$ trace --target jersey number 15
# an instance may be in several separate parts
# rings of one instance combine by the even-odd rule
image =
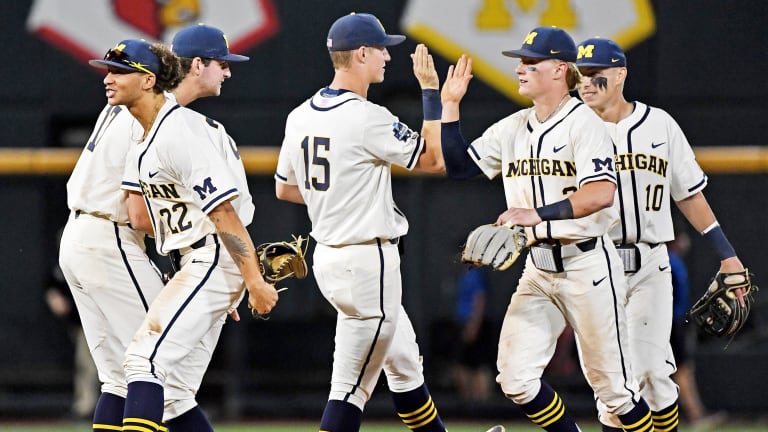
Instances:
[[[327,191],[330,185],[330,164],[327,158],[319,154],[322,151],[326,152],[330,151],[330,139],[326,137],[313,137],[310,150],[310,137],[305,137],[301,143],[303,154],[305,180],[304,187],[307,190],[314,189],[320,191]],[[322,170],[322,174],[321,178],[314,176],[310,179],[310,170],[316,173],[315,167]]]

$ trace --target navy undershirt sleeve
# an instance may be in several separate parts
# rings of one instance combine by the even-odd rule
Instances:
[[[442,136],[441,141],[441,145],[446,168],[447,177],[454,179],[466,179],[474,177],[482,173],[479,167],[469,155],[467,149],[469,145],[466,141],[461,132],[460,121],[441,123],[441,130]]]

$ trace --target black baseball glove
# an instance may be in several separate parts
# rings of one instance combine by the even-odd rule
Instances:
[[[758,292],[758,287],[752,284],[753,275],[745,268],[743,271],[732,273],[717,273],[713,279],[704,295],[695,303],[688,313],[688,319],[693,322],[707,334],[718,336],[734,336],[744,325],[747,319],[754,300],[753,293]],[[740,287],[743,291],[744,306],[741,305],[734,291]]]
[[[526,245],[527,238],[523,227],[515,225],[513,226],[489,224],[477,227],[469,234],[461,256],[462,262],[469,263],[475,266],[489,265],[496,270],[502,271],[508,269],[516,260]]]

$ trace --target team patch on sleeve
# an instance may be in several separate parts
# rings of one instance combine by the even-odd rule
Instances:
[[[393,135],[399,140],[404,142],[408,140],[414,133],[408,126],[403,123],[399,122],[393,122]]]

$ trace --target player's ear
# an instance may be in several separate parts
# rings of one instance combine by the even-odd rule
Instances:
[[[153,88],[156,82],[156,76],[152,74],[144,74],[142,82],[142,90],[149,90]]]
[[[361,46],[356,50],[356,54],[359,58],[361,63],[365,64],[365,58],[366,48],[365,46]]]

